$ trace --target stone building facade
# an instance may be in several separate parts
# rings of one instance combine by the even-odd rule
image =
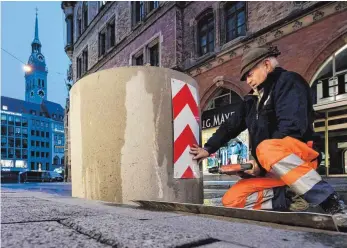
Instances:
[[[335,78],[338,98],[343,100],[347,91],[343,78],[346,64],[344,48],[347,42],[347,2],[290,1],[284,2],[233,2],[221,1],[203,2],[199,1],[171,2],[160,1],[144,2],[63,2],[62,7],[66,17],[67,43],[65,49],[71,60],[72,83],[87,74],[114,67],[142,64],[150,64],[174,69],[186,72],[195,78],[199,84],[202,112],[217,108],[216,97],[223,101],[223,94],[232,104],[233,92],[242,85],[239,80],[240,65],[243,52],[252,47],[267,45],[277,46],[282,54],[279,58],[279,62],[284,68],[300,73],[310,84],[315,94],[315,104],[322,116],[328,123],[337,119],[343,119],[339,126],[326,128],[332,135],[329,140],[337,136],[342,137],[347,128],[345,121],[347,112],[336,103],[336,97],[330,102],[331,80]],[[346,168],[337,174],[346,173],[347,163],[343,162],[343,148],[337,148],[343,139],[334,143],[328,150],[335,150]],[[333,59],[336,63],[328,79],[321,83],[320,77],[330,69],[324,69]],[[326,114],[334,109],[344,117],[332,113],[332,121]],[[323,138],[329,137],[323,132]],[[326,160],[329,165],[329,155]]]

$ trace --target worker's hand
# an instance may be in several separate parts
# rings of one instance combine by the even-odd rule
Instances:
[[[204,149],[195,144],[194,143],[193,147],[190,148],[190,154],[194,155],[193,160],[198,160],[198,162],[201,160],[206,158],[209,157],[209,153]]]
[[[251,163],[253,166],[254,167],[250,170],[244,171],[244,173],[254,176],[259,176],[261,171],[259,166],[255,160],[251,160],[246,162],[247,163]]]

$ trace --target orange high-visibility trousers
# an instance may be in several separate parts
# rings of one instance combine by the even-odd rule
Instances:
[[[268,175],[272,175],[272,178],[259,178],[243,179],[239,181],[229,189],[223,197],[222,202],[225,207],[230,207],[256,209],[272,209],[272,200],[274,197],[274,188],[287,185],[297,194],[301,196],[310,203],[319,204],[325,200],[328,196],[334,192],[331,186],[322,180],[321,176],[316,171],[318,153],[306,144],[296,139],[289,137],[282,139],[272,139],[266,140],[259,144],[256,151],[258,160],[263,168],[268,172]]]

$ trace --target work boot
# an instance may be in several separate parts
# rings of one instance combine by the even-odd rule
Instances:
[[[332,194],[327,198],[327,199],[320,204],[320,205],[325,212],[332,215],[335,222],[341,231],[343,230],[347,230],[347,208],[345,204],[340,198],[336,192]]]
[[[288,187],[286,190],[286,198],[290,200],[289,210],[292,212],[299,212],[306,211],[309,207],[309,203],[307,202],[301,197],[294,192]]]

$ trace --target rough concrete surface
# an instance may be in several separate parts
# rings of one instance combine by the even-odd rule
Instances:
[[[119,205],[82,199],[56,196],[39,192],[27,192],[13,190],[2,193],[2,217],[1,234],[2,247],[136,247],[205,247],[209,248],[220,247],[263,247],[286,248],[300,246],[300,248],[346,247],[347,241],[347,234],[314,230],[305,228],[290,227],[249,221],[240,221],[228,218],[215,218],[190,214],[163,212],[155,212],[138,209],[130,206]]]

